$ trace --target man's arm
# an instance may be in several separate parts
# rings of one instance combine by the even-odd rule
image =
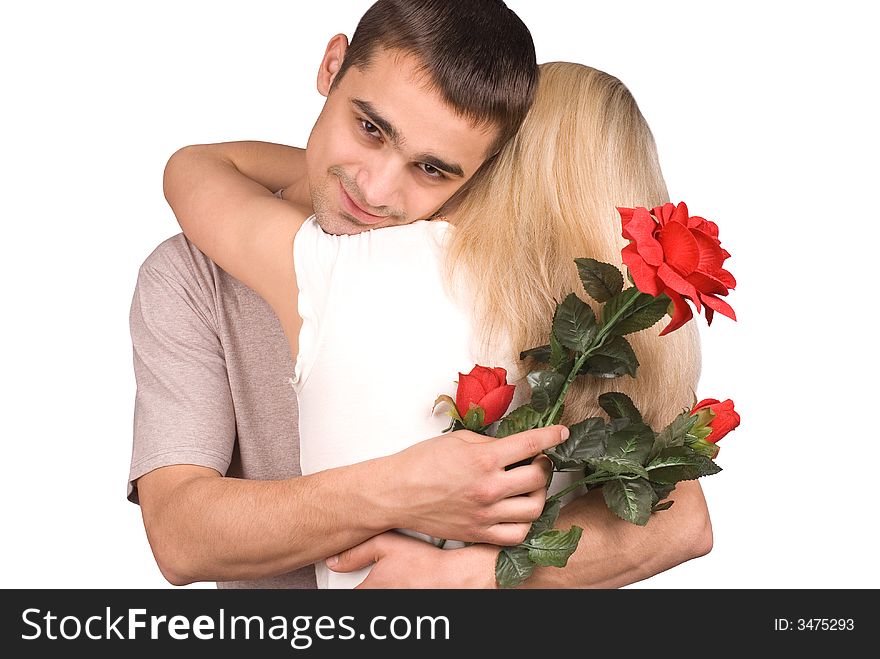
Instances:
[[[638,526],[620,519],[609,510],[599,490],[594,490],[574,500],[562,509],[555,528],[566,530],[572,525],[582,526],[584,532],[577,549],[564,568],[538,567],[520,588],[617,588],[640,581],[694,558],[707,554],[712,548],[712,529],[701,487],[696,480],[678,484],[671,497],[676,502],[670,509],[653,514],[646,526]],[[488,544],[477,544],[456,550],[441,550],[427,543],[394,533],[386,533],[333,557],[328,564],[334,571],[349,572],[376,563],[360,588],[495,588],[495,563],[500,547]]]
[[[163,575],[173,585],[183,585],[198,581],[251,580],[283,574],[318,560],[322,551],[332,552],[338,544],[356,543],[388,528],[377,502],[370,496],[371,488],[361,480],[361,468],[344,468],[310,476],[279,481],[247,480],[223,477],[213,469],[192,465],[172,465],[157,469],[138,479],[137,484],[144,525],[156,561]]]
[[[546,495],[547,468],[536,463],[505,471],[505,467],[565,440],[559,425],[511,436],[498,443],[472,432],[458,431],[423,441],[395,455],[283,481],[254,481],[222,477],[212,469],[191,465],[162,466],[137,480],[146,531],[158,565],[168,581],[178,586],[196,581],[253,579],[281,574],[325,558],[392,528],[411,528],[436,536],[509,544],[523,541],[531,521],[540,515]]]

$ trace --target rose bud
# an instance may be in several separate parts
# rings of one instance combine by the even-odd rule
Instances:
[[[705,399],[696,404],[690,414],[698,419],[697,420],[690,433],[698,439],[690,445],[695,450],[712,458],[716,457],[719,449],[715,444],[740,424],[740,417],[734,408],[734,402],[729,399],[721,402],[716,399]]]
[[[500,367],[492,368],[476,365],[469,374],[459,373],[459,379],[455,403],[461,418],[465,418],[472,405],[481,407],[484,412],[483,424],[487,425],[500,419],[507,410],[512,400],[516,386],[506,383],[506,370]]]

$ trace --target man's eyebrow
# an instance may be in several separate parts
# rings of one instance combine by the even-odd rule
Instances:
[[[431,166],[436,169],[457,177],[463,177],[464,175],[463,169],[460,165],[453,163],[448,163],[437,157],[426,153],[424,154],[418,154],[413,158],[420,162]]]
[[[361,99],[353,98],[350,102],[363,113],[371,123],[380,129],[388,138],[396,148],[400,148],[404,141],[392,124],[388,121],[368,102]],[[463,167],[455,163],[449,163],[434,155],[428,153],[416,154],[414,159],[451,175],[459,177],[464,177]]]
[[[385,133],[395,146],[400,147],[400,136],[390,122],[383,118],[375,108],[368,102],[361,99],[354,98],[350,100],[362,113],[366,115],[369,121]]]

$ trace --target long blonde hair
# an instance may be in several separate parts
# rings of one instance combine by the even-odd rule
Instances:
[[[484,347],[510,345],[510,362],[519,363],[519,351],[548,343],[552,318],[558,301],[574,291],[597,311],[600,306],[585,294],[573,259],[586,256],[614,264],[624,271],[620,249],[626,244],[616,206],[656,206],[669,201],[653,137],[630,91],[615,76],[581,65],[555,61],[541,66],[537,98],[517,136],[503,149],[470,192],[461,200],[450,220],[455,226],[446,250],[447,282],[467,281],[472,292],[476,329]],[[580,376],[567,396],[563,421],[570,424],[601,413],[595,399],[604,391],[622,391],[630,396],[656,431],[693,403],[701,366],[699,333],[694,321],[661,339],[658,335],[668,316],[653,327],[627,336],[640,363],[636,378],[625,376],[608,380]],[[523,363],[519,378],[537,365]]]

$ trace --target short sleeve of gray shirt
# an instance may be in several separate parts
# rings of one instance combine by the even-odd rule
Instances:
[[[180,233],[160,244],[141,266],[130,310],[130,325],[137,390],[134,417],[134,436],[127,494],[129,500],[138,504],[137,479],[150,471],[167,465],[190,464],[212,468],[221,475],[249,479],[284,479],[300,476],[296,397],[289,381],[294,372],[288,344],[278,319],[262,298],[218,267]],[[314,568],[310,566],[273,579],[217,584],[222,587],[314,587]]]

